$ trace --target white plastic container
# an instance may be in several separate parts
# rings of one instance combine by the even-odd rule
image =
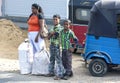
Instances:
[[[18,48],[19,58],[20,72],[22,74],[30,74],[32,70],[33,54],[33,53],[32,49],[33,50],[32,46],[29,42],[25,40],[25,42],[21,43]]]

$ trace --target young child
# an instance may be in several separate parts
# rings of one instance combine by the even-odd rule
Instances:
[[[64,79],[66,79],[66,81],[69,77],[73,76],[72,67],[72,54],[73,48],[70,42],[71,39],[73,39],[76,44],[78,41],[78,40],[73,31],[71,30],[70,29],[71,21],[69,20],[65,20],[64,23],[64,28],[61,32],[61,37],[62,51],[62,61],[65,71],[66,71],[64,75]]]
[[[51,29],[49,34],[48,39],[50,39],[50,56],[51,54],[50,59],[49,72],[48,76],[54,76],[55,75],[55,78],[53,79],[57,80],[61,79],[63,76],[63,71],[61,70],[63,70],[62,66],[63,68],[62,63],[62,62],[60,54],[60,33],[63,28],[60,24],[60,16],[58,15],[54,15],[53,18],[54,27]],[[58,66],[57,69],[58,67],[57,72],[56,76],[54,71],[55,61],[56,61]]]

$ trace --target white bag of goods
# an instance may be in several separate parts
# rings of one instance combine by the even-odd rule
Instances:
[[[20,72],[22,74],[30,74],[32,70],[33,54],[33,48],[31,44],[29,42],[25,40],[25,42],[21,43],[18,48],[19,58]]]
[[[45,75],[49,73],[48,68],[50,62],[49,59],[49,55],[48,51],[47,51],[43,49],[44,50],[40,50],[42,51],[36,53],[34,57],[32,68],[32,74],[37,75]]]

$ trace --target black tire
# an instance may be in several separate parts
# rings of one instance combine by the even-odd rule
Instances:
[[[91,75],[99,77],[101,77],[106,74],[106,73],[108,69],[108,67],[105,61],[101,59],[94,59],[90,62],[89,66],[89,70],[91,74]]]

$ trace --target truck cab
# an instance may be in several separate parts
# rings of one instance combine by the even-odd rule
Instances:
[[[72,22],[72,24],[71,28],[74,32],[76,36],[77,36],[79,40],[79,44],[77,48],[84,48],[85,41],[86,37],[86,33],[88,28],[88,24],[90,17],[90,11],[95,2],[99,0],[70,0],[69,5],[69,18]]]

